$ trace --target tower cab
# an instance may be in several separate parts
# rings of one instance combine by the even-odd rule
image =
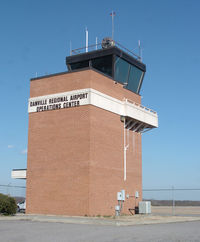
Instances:
[[[78,71],[82,69],[86,69],[91,68],[112,79],[117,83],[122,84],[124,88],[129,90],[134,93],[140,95],[141,88],[146,70],[146,65],[141,62],[141,57],[130,51],[126,48],[109,38],[104,38],[99,49],[94,45],[90,47],[95,48],[95,50],[88,51],[88,46],[85,53],[85,48],[76,49],[72,51],[70,56],[66,57],[66,64],[68,68],[69,72]],[[124,111],[122,115],[121,119],[125,124],[125,128],[140,133],[145,132],[153,128],[158,127],[158,118],[156,112],[140,104],[133,102],[127,99],[124,102]]]
[[[73,51],[73,55],[66,57],[66,64],[69,71],[79,70],[85,68],[89,67],[95,69],[111,78],[115,81],[120,83],[124,85],[124,88],[128,89],[135,93],[139,95],[142,84],[146,70],[146,66],[141,62],[141,58],[132,52],[126,49],[126,52],[120,48],[118,46],[114,41],[108,38],[103,39],[101,46],[103,47],[101,49],[90,51],[91,52],[79,53],[84,49],[78,49]]]

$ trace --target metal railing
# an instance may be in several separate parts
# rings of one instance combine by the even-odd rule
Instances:
[[[88,52],[96,50],[101,49],[101,43],[96,43],[98,44],[90,45],[88,47],[84,46],[86,47],[83,47],[71,50],[71,55],[75,55],[85,53],[87,48],[88,48]]]
[[[135,102],[129,99],[124,98],[124,101],[127,103],[129,103],[141,109],[142,110],[144,110],[155,115],[156,116],[157,116],[157,112],[151,109],[146,107],[141,104]]]
[[[88,52],[96,50],[102,49],[102,45],[101,43],[97,43],[97,44],[86,46],[79,48],[71,50],[70,56],[71,55],[75,55],[85,53],[87,49]],[[140,61],[141,61],[141,57],[125,47],[119,43],[115,41],[114,40],[114,45],[112,46],[116,46],[121,49],[128,54],[132,56]]]

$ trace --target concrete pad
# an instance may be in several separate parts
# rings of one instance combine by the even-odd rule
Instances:
[[[104,218],[100,217],[91,217],[65,216],[43,215],[34,215],[18,214],[14,216],[0,216],[0,220],[20,221],[24,221],[47,222],[61,223],[78,224],[83,224],[102,225],[123,226],[137,225],[158,224],[171,223],[180,222],[199,221],[200,217],[190,217],[170,216],[166,216],[144,215],[125,216],[115,217]]]

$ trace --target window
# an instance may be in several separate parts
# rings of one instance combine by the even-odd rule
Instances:
[[[108,55],[110,56],[106,56],[98,58],[92,59],[92,67],[110,76],[112,76],[112,55]]]
[[[71,68],[71,70],[74,70],[84,68],[89,66],[89,61],[87,60],[88,61],[84,61],[70,64]]]
[[[136,93],[139,93],[142,79],[144,74],[145,73],[136,67],[131,65],[130,71],[129,73],[128,86],[127,84],[126,88]]]
[[[139,93],[141,84],[144,74],[144,72],[135,66],[130,64],[126,61],[119,57],[116,57],[114,67],[115,72],[114,74],[114,78],[116,81],[121,83],[124,84],[125,88],[126,88],[136,93]]]
[[[116,57],[114,65],[114,71],[115,69],[114,78],[115,80],[123,84],[127,82],[129,71],[129,67],[130,65],[125,61],[119,57]]]

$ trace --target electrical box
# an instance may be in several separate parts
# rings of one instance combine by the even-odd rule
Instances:
[[[121,192],[117,192],[117,199],[118,201],[122,201],[122,193]]]
[[[137,190],[135,193],[135,198],[139,198],[139,192]]]
[[[125,190],[121,190],[120,192],[117,192],[117,200],[120,201],[125,201]]]
[[[139,214],[150,214],[151,212],[151,202],[149,201],[142,201],[140,202],[139,203]]]
[[[115,211],[120,211],[120,206],[118,205],[115,206]]]
[[[115,207],[115,216],[120,216],[120,206],[118,205],[116,206]]]
[[[121,190],[122,197],[122,201],[125,201],[125,190]]]

